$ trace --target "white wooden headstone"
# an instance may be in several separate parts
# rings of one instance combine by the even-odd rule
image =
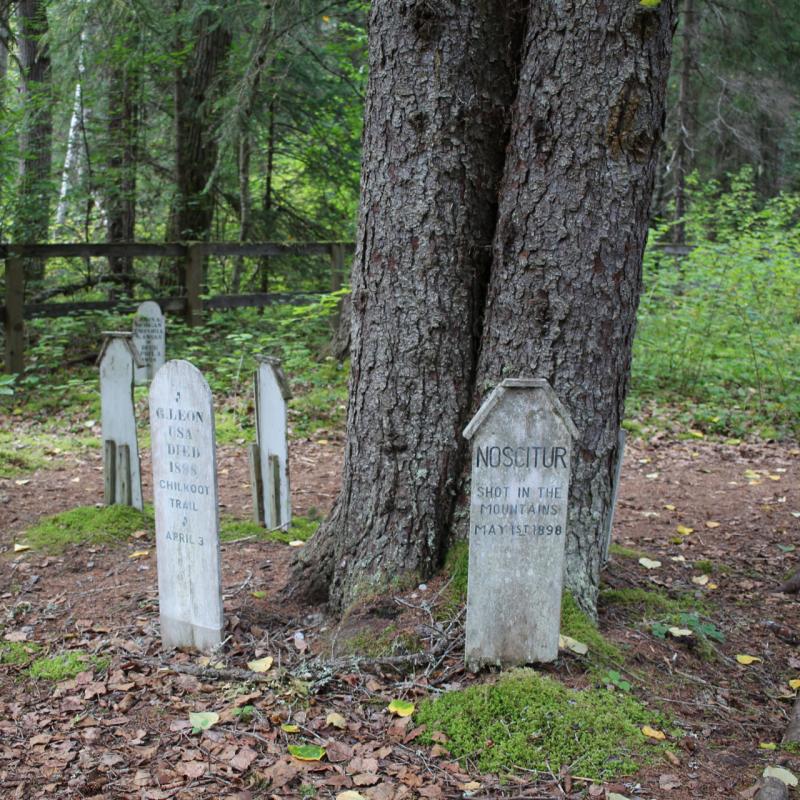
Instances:
[[[213,405],[211,391],[201,373],[188,361],[174,360],[168,362],[158,371],[150,387],[150,413],[161,635],[164,647],[193,647],[206,652],[221,643],[224,624],[221,587],[218,498]]]
[[[289,476],[287,432],[287,405],[290,395],[287,382],[278,359],[267,357],[261,359],[255,375],[256,421],[256,431],[260,469],[265,526],[269,529],[288,528],[291,521],[291,506]]]
[[[506,379],[492,392],[463,433],[471,442],[471,490],[465,662],[471,670],[487,664],[505,666],[555,660],[558,650],[572,444],[577,432],[570,418],[547,381],[540,379]]]
[[[140,466],[133,396],[133,384],[134,370],[139,361],[138,354],[131,341],[131,334],[124,332],[107,332],[99,358],[101,397],[101,416],[104,451],[105,497],[107,504],[131,505],[139,510],[143,509]]]
[[[135,369],[135,385],[146,385],[150,383],[158,370],[163,364],[165,360],[165,323],[164,316],[158,303],[151,301],[145,301],[139,305],[133,323],[133,341],[144,365]]]

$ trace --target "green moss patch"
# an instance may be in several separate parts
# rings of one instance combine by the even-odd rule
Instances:
[[[48,462],[45,456],[81,453],[92,447],[100,446],[97,440],[90,437],[67,435],[58,436],[38,433],[32,434],[9,430],[0,431],[0,477],[11,478],[30,473],[47,466]]]
[[[604,606],[618,606],[636,608],[646,619],[659,616],[668,618],[672,624],[676,624],[681,614],[687,612],[702,610],[696,599],[689,595],[677,598],[672,598],[661,592],[647,590],[639,588],[628,588],[624,589],[603,589],[600,593],[600,603]]]
[[[642,557],[646,557],[646,554],[642,552],[632,548],[625,547],[616,543],[612,543],[609,547],[609,554],[616,557],[637,560]]]
[[[25,532],[25,543],[34,548],[57,553],[70,544],[98,544],[123,540],[142,529],[150,531],[154,530],[153,508],[147,508],[144,513],[128,506],[115,505],[99,507],[91,506],[78,507],[65,512],[44,518]]]
[[[441,731],[448,737],[447,748],[456,758],[473,761],[482,772],[506,774],[521,770],[533,770],[557,774],[561,766],[569,766],[571,773],[601,779],[634,773],[653,751],[639,728],[644,725],[663,727],[664,720],[632,697],[602,689],[572,690],[552,679],[527,669],[510,672],[493,685],[474,686],[462,691],[452,692],[422,704],[414,721],[428,726],[427,742],[434,731]]]
[[[273,541],[287,543],[294,541],[306,541],[317,531],[321,521],[314,515],[310,514],[306,516],[294,516],[287,531],[279,530],[268,531],[262,525],[251,520],[243,520],[222,517],[220,525],[220,541],[232,541],[245,538],[254,538],[260,541]]]
[[[29,676],[36,680],[44,680],[56,682],[72,679],[81,672],[90,669],[101,671],[106,670],[110,662],[109,659],[89,655],[81,651],[76,650],[58,654],[54,656],[38,658],[31,665],[28,671]]]
[[[607,640],[592,621],[579,607],[572,596],[566,591],[562,597],[561,620],[561,634],[571,637],[587,645],[589,649],[588,658],[598,664],[619,663],[623,661],[622,651],[615,645]]]
[[[0,643],[0,664],[11,666],[23,666],[29,663],[34,656],[41,650],[41,646],[35,643],[21,642],[6,642],[4,641]]]

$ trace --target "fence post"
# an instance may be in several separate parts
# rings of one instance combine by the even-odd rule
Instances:
[[[331,272],[331,291],[334,292],[342,288],[344,278],[345,253],[343,244],[339,243],[332,243],[330,246]]]
[[[5,341],[5,371],[9,373],[21,373],[24,368],[24,263],[21,257],[10,252],[6,255],[5,268],[5,290],[6,288],[4,327]]]
[[[203,271],[204,249],[202,243],[190,242],[186,244],[187,249],[185,265],[185,284],[186,292],[185,321],[188,326],[202,325],[202,317],[203,305],[201,297],[201,290]]]

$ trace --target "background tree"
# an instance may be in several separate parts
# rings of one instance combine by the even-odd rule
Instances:
[[[670,1],[653,10],[627,4],[600,7],[588,2],[561,9],[533,4],[528,8],[516,98],[511,105],[515,77],[518,47],[508,31],[522,28],[504,7],[508,27],[494,28],[494,36],[458,9],[416,4],[375,4],[370,27],[370,63],[358,245],[353,274],[352,367],[343,489],[333,513],[302,561],[297,575],[307,588],[329,585],[328,600],[337,608],[401,575],[428,576],[444,550],[453,519],[455,492],[464,465],[461,432],[472,407],[502,376],[546,376],[570,408],[581,432],[573,473],[568,582],[585,608],[594,610],[599,568],[597,541],[609,505],[612,459],[625,396],[653,174],[661,130],[674,10]],[[513,120],[509,147],[499,123],[511,109]],[[495,230],[491,273],[486,272],[488,236]],[[486,164],[498,170],[506,153],[501,191]],[[483,147],[479,161],[468,158],[473,140]],[[468,118],[468,139],[453,126]],[[443,97],[456,104],[439,117]],[[495,21],[499,8],[481,7]],[[468,45],[480,40],[482,57]],[[486,108],[481,98],[496,98]]]

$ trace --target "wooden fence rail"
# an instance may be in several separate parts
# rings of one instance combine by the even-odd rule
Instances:
[[[255,243],[215,242],[94,244],[90,243],[44,244],[0,244],[0,258],[5,260],[5,299],[0,311],[5,337],[5,371],[17,374],[24,369],[25,319],[63,316],[83,311],[116,309],[122,314],[134,310],[136,305],[129,300],[44,303],[25,303],[24,263],[27,258],[49,259],[59,257],[76,258],[99,257],[160,257],[182,259],[185,273],[185,295],[155,299],[165,312],[181,313],[189,326],[201,323],[203,310],[248,307],[263,307],[276,303],[298,303],[309,297],[309,293],[256,293],[218,296],[202,299],[203,264],[207,256],[227,256],[260,257],[328,255],[331,263],[331,291],[341,288],[344,279],[346,254],[353,251],[354,245],[348,241],[289,243],[267,242]]]

